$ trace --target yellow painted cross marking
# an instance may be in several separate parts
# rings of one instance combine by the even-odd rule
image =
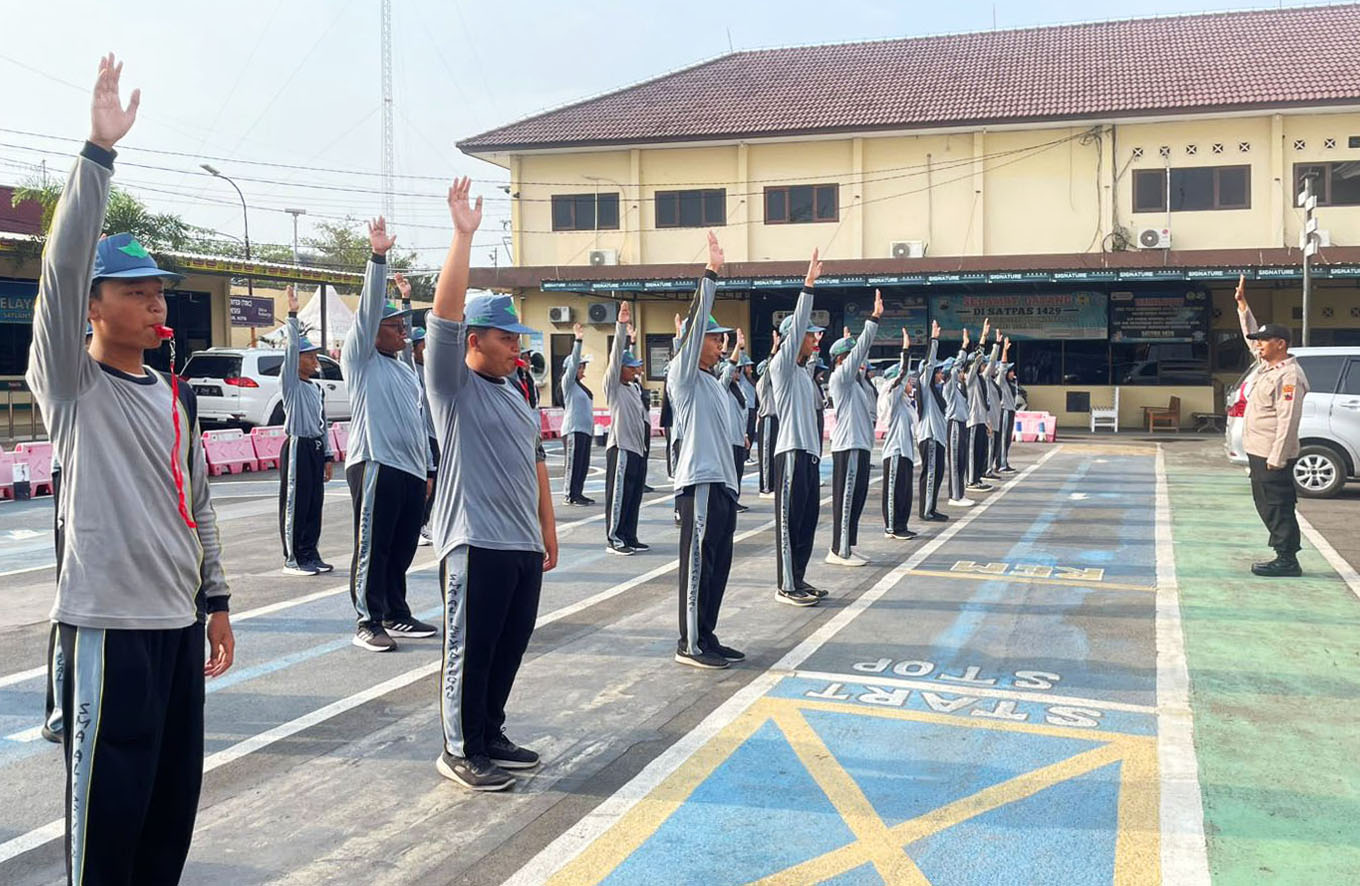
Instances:
[[[1108,743],[996,784],[891,827],[880,818],[857,783],[804,718],[803,711],[812,710],[1044,736],[1071,738],[1071,730],[1026,723],[968,720],[926,712],[864,708],[832,701],[764,697],[756,702],[660,784],[548,882],[555,884],[598,884],[642,845],[741,744],[770,720],[782,731],[799,759],[853,834],[854,841],[756,882],[792,886],[826,880],[871,862],[886,883],[925,884],[930,883],[904,849],[909,845],[988,812],[1115,763],[1121,764],[1114,865],[1116,886],[1138,886],[1160,882],[1157,758],[1154,737],[1104,733],[1092,737]]]

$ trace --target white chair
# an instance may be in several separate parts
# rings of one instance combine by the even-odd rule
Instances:
[[[1112,408],[1103,408],[1092,406],[1090,410],[1090,430],[1093,434],[1101,426],[1109,427],[1114,433],[1118,434],[1119,396],[1119,387],[1114,388],[1113,404]]]

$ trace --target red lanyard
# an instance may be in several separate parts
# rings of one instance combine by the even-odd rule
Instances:
[[[171,470],[178,498],[178,510],[187,527],[195,530],[197,525],[188,511],[184,485],[184,476],[179,457],[182,441],[178,393],[178,383],[175,364],[175,346],[172,329],[159,324],[155,328],[159,337],[170,342],[170,382],[172,393],[172,417],[174,432],[174,439],[170,457]]]

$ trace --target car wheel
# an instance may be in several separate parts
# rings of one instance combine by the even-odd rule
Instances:
[[[1330,447],[1322,445],[1302,446],[1293,471],[1293,477],[1297,491],[1302,496],[1312,498],[1329,498],[1338,494],[1344,484],[1346,473],[1344,461],[1340,455]]]
[[[270,426],[282,426],[285,421],[284,409],[282,403],[278,403],[271,413],[267,425]]]

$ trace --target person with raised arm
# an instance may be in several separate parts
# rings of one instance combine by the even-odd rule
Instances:
[[[757,432],[759,475],[759,492],[761,498],[774,498],[773,474],[778,426],[778,419],[769,370],[769,360],[778,351],[779,345],[778,331],[773,331],[770,355],[756,367],[757,381],[755,386],[758,401]]]
[[[938,511],[939,494],[946,467],[946,446],[948,438],[947,405],[945,394],[945,374],[938,359],[940,328],[938,322],[932,321],[931,338],[927,355],[922,361],[916,373],[916,396],[921,414],[916,437],[918,456],[917,464],[919,477],[917,495],[920,519],[931,522],[943,522],[949,519]]]
[[[728,359],[723,361],[719,378],[728,393],[731,410],[731,438],[737,478],[737,513],[748,511],[748,507],[740,503],[740,490],[748,450],[749,438],[746,431],[748,411],[746,393],[740,384],[745,345],[744,331],[737,329],[735,342]],[[725,340],[724,351],[728,350]]]
[[[634,383],[643,363],[629,348],[632,314],[631,305],[625,301],[620,307],[615,328],[615,333],[604,375],[604,391],[611,416],[606,455],[606,539],[608,552],[626,556],[651,548],[637,538],[639,513],[647,473],[646,440],[650,433],[649,417]]]
[[[375,653],[395,650],[395,637],[432,638],[438,629],[413,617],[407,601],[406,574],[418,544],[426,496],[433,485],[433,465],[421,407],[421,388],[413,367],[401,357],[407,346],[407,323],[409,312],[387,302],[387,254],[397,239],[388,232],[382,216],[367,225],[371,252],[353,325],[345,339],[341,360],[351,399],[352,415],[345,472],[354,512],[354,547],[350,579],[351,600],[356,612],[355,646]]]
[[[521,336],[535,331],[521,324],[511,296],[487,293],[467,298],[471,244],[482,217],[482,199],[469,203],[470,179],[462,178],[449,187],[448,203],[454,230],[427,323],[426,383],[445,469],[438,474],[433,532],[444,602],[444,644],[440,690],[443,749],[435,765],[441,775],[474,791],[500,791],[515,784],[509,771],[535,768],[540,755],[513,742],[505,733],[506,705],[536,622],[543,576],[557,564],[558,548],[552,498],[537,416],[511,381],[520,353]]]
[[[713,370],[721,359],[725,336],[734,330],[719,324],[711,313],[724,256],[715,234],[708,232],[708,262],[681,326],[677,351],[668,368],[667,386],[672,402],[679,441],[674,480],[680,516],[679,573],[679,639],[674,659],[679,663],[703,669],[721,669],[745,658],[743,653],[720,642],[715,633],[730,568],[735,530],[738,482],[733,458],[730,395]]]
[[[852,551],[858,539],[858,526],[867,497],[872,450],[874,446],[877,391],[864,376],[864,367],[873,344],[884,308],[881,291],[875,290],[873,311],[858,339],[848,334],[831,346],[833,368],[828,387],[836,415],[836,425],[832,432],[831,446],[833,461],[833,528],[831,548],[824,559],[827,564],[860,567],[870,562]]]
[[[286,437],[279,457],[280,491],[279,518],[285,558],[284,575],[311,576],[332,571],[333,567],[321,559],[317,547],[320,535],[324,500],[324,484],[332,479],[334,458],[321,388],[310,380],[319,373],[320,366],[317,356],[321,348],[303,336],[297,315],[299,302],[290,283],[286,288],[288,318],[284,326],[284,361],[279,375],[285,416],[284,429]]]
[[[165,285],[183,278],[160,267],[131,233],[101,238],[118,144],[136,120],[141,93],[134,89],[125,107],[120,96],[121,63],[111,54],[101,59],[92,98],[91,129],[57,202],[42,260],[26,380],[43,412],[62,474],[58,507],[62,538],[53,620],[58,626],[66,676],[61,685],[66,771],[66,865],[69,884],[177,883],[193,836],[203,771],[205,677],[218,677],[232,666],[235,645],[228,613],[229,597],[193,391],[174,376],[173,331],[166,327]],[[144,357],[170,337],[172,373],[162,375],[145,364]]]
[[[969,476],[968,490],[985,491],[994,487],[984,482],[984,476],[988,471],[988,456],[991,440],[988,424],[989,420],[990,402],[987,379],[996,360],[999,344],[993,347],[989,356],[983,356],[991,330],[990,319],[985,319],[979,344],[979,348],[969,365],[965,380],[967,395],[968,460]]]
[[[583,352],[584,329],[579,322],[573,325],[574,340],[572,350],[564,361],[560,385],[563,398],[563,418],[561,433],[564,449],[563,501],[568,505],[587,506],[595,504],[595,500],[583,494],[584,481],[589,471],[594,429],[593,394],[584,384],[586,366],[592,359]]]
[[[428,402],[424,378],[424,358],[426,331],[423,327],[411,326],[412,314],[412,286],[401,272],[394,272],[393,281],[401,297],[400,308],[407,313],[406,318],[408,334],[407,344],[402,353],[402,359],[413,369],[420,384],[421,396],[420,406],[424,420],[429,456],[429,475],[431,479],[437,475],[440,459],[440,455]],[[427,546],[431,544],[430,518],[433,505],[434,482],[428,482],[417,546]]]
[[[916,377],[907,372],[910,343],[909,331],[904,328],[902,332],[902,347],[900,359],[885,371],[885,383],[877,398],[877,417],[885,426],[882,452],[883,464],[882,510],[885,537],[906,540],[916,538],[916,533],[908,529],[915,483],[916,440],[920,416],[916,387]]]
[[[811,322],[814,299],[813,291],[823,267],[818,251],[814,249],[794,311],[782,320],[779,333],[782,346],[769,359],[769,372],[779,423],[774,480],[775,491],[777,600],[790,605],[809,606],[817,604],[826,592],[806,582],[805,574],[812,552],[820,505],[820,479],[819,466],[822,442],[818,424],[821,395],[815,379],[819,337],[824,330]]]
[[[968,455],[968,420],[967,375],[972,357],[970,350],[971,344],[969,330],[965,327],[962,331],[962,342],[958,354],[944,362],[941,368],[945,379],[942,391],[946,402],[946,418],[948,434],[947,447],[947,465],[949,484],[949,505],[959,507],[970,507],[976,502],[966,497],[966,490]]]
[[[999,426],[995,433],[996,444],[994,450],[994,469],[998,475],[1016,472],[1009,464],[1009,451],[1012,440],[1017,402],[1016,398],[1014,364],[1010,359],[1011,339],[1007,335],[1003,341],[1001,358],[995,373],[997,383],[1000,406],[1000,415]]]

